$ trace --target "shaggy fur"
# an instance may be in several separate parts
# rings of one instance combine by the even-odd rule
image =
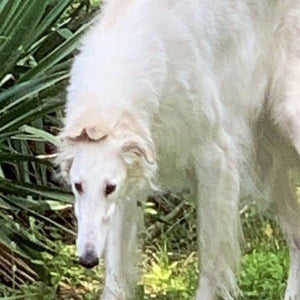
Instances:
[[[300,299],[300,209],[294,193],[295,174],[299,166],[300,140],[300,6],[299,0],[160,0],[111,0],[106,3],[102,16],[89,31],[83,40],[80,54],[74,59],[67,99],[65,125],[61,135],[63,141],[59,159],[62,169],[72,186],[76,197],[75,210],[78,221],[78,251],[82,264],[92,268],[104,251],[106,259],[106,279],[103,299],[130,299],[136,278],[134,264],[136,249],[137,220],[142,210],[136,206],[136,200],[143,200],[154,191],[179,191],[188,186],[197,199],[200,269],[199,285],[196,300],[213,300],[218,295],[227,300],[236,298],[238,291],[235,275],[240,260],[239,239],[240,229],[238,208],[240,199],[245,195],[264,200],[266,206],[272,202],[290,247],[291,263],[285,300]]]

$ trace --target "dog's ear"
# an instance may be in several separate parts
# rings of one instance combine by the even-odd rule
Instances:
[[[131,162],[135,160],[136,156],[144,158],[149,164],[153,164],[155,163],[156,155],[154,150],[153,147],[151,147],[150,143],[146,143],[146,142],[139,138],[134,138],[136,139],[130,139],[124,142],[122,146],[122,150],[125,155],[127,159],[127,161]]]
[[[90,141],[98,141],[102,140],[106,138],[108,134],[107,130],[102,127],[98,126],[87,126],[84,130],[87,137]]]
[[[99,141],[106,138],[108,134],[107,135],[107,131],[98,126],[95,126],[91,125],[93,126],[88,126],[81,128],[74,128],[74,127],[70,129],[66,128],[61,136],[63,140],[65,140],[71,142],[93,141]]]

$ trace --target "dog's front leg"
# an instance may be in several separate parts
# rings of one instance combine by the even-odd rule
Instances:
[[[139,274],[137,264],[138,251],[137,246],[138,222],[141,212],[141,208],[138,208],[135,200],[125,200],[119,203],[115,213],[112,217],[111,221],[111,225],[108,237],[105,254],[105,285],[101,300],[125,300],[134,299],[134,293]]]
[[[220,145],[213,141],[203,153],[201,166],[197,166],[198,192],[198,206],[197,204],[199,251],[200,249],[200,273],[199,286],[195,300],[216,300],[218,295],[224,299],[233,299],[237,290],[234,273],[239,261],[239,244],[238,240],[239,226],[238,201],[239,195],[239,180],[238,171],[235,160],[230,150]]]

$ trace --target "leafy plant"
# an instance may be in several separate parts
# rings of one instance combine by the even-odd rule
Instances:
[[[49,236],[43,227],[37,228],[33,226],[35,220],[43,221],[43,225],[49,224],[72,236],[73,232],[72,228],[61,225],[55,219],[59,218],[55,211],[65,208],[73,201],[69,193],[56,186],[56,180],[52,173],[50,161],[53,157],[54,149],[59,142],[55,136],[58,130],[62,116],[61,110],[64,102],[64,89],[68,76],[68,72],[73,53],[77,49],[80,36],[88,26],[92,15],[89,9],[90,5],[88,0],[13,0],[2,0],[0,5],[0,163],[0,276],[5,282],[17,287],[25,282],[34,280],[39,276],[45,277],[48,271],[36,262],[41,259],[42,251],[54,252]]]
[[[275,252],[266,252],[265,249],[258,249],[249,254],[245,255],[243,259],[243,265],[240,277],[241,282],[240,287],[243,292],[242,299],[253,300],[259,299],[263,300],[276,299],[282,299],[286,284],[287,276],[286,269],[287,271],[287,253],[283,248]]]
[[[168,251],[165,244],[163,248],[159,247],[156,252],[152,254],[150,265],[145,267],[147,271],[144,277],[143,282],[146,292],[146,296],[150,299],[159,297],[159,299],[192,299],[197,283],[198,274],[197,269],[197,261],[195,251],[186,256],[186,254],[180,257],[176,257],[176,260],[173,259],[174,253]]]
[[[47,300],[68,299],[94,299],[99,295],[102,281],[103,283],[103,268],[101,267],[95,268],[91,270],[85,269],[78,265],[76,261],[75,249],[74,245],[69,246],[57,241],[55,247],[56,251],[55,255],[44,252],[40,261],[37,261],[38,264],[44,264],[49,272],[49,282],[41,281],[36,281],[30,284],[27,283],[22,285],[19,289],[12,289],[7,287],[2,289],[2,294],[5,299],[23,299],[38,300],[43,299]],[[1,294],[1,284],[0,286],[0,296]]]

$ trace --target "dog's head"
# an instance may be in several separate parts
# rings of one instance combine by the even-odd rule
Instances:
[[[120,201],[137,201],[136,196],[142,191],[146,192],[154,176],[155,170],[155,154],[149,140],[132,131],[124,130],[121,125],[111,130],[102,125],[96,124],[79,127],[73,126],[65,128],[61,135],[62,139],[62,147],[59,162],[63,169],[67,180],[70,184],[75,197],[75,213],[78,223],[77,249],[81,264],[87,267],[92,267],[98,263],[99,258],[102,254],[106,243],[111,221],[119,207]]]

